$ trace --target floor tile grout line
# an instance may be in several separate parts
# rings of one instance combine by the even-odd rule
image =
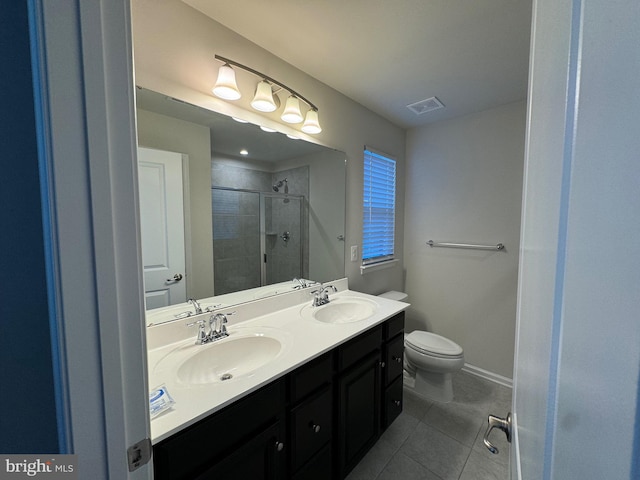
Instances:
[[[464,472],[468,462],[469,462],[470,457],[473,450],[474,449],[470,449],[469,454],[468,454],[464,464],[457,478],[457,480],[460,480]]]

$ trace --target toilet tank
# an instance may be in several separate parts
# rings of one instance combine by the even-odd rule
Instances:
[[[407,294],[403,292],[393,291],[389,291],[378,295],[380,297],[407,303],[408,296]]]

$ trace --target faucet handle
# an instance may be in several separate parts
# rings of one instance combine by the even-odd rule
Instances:
[[[198,334],[196,340],[196,345],[201,345],[208,342],[208,337],[205,330],[206,321],[203,319],[199,319],[199,320],[192,322],[186,324],[187,328],[198,324],[199,328]]]
[[[187,327],[191,327],[195,325],[199,325],[200,327],[204,327],[206,323],[204,319],[200,319],[193,322],[191,322],[186,324]]]
[[[212,335],[217,336],[227,336],[228,334],[227,329],[225,324],[229,322],[228,321],[227,316],[233,315],[237,312],[235,311],[231,312],[223,313],[217,313],[210,316],[209,323],[211,327],[211,331]]]

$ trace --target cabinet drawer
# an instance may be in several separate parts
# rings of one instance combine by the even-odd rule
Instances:
[[[393,317],[388,320],[385,324],[384,331],[384,339],[388,340],[403,332],[404,328],[405,313],[404,311],[397,314]]]
[[[330,352],[312,361],[293,372],[290,377],[290,398],[293,403],[297,402],[313,392],[331,383],[333,371],[332,353]]]
[[[292,477],[293,480],[327,480],[332,478],[333,470],[332,453],[331,449],[333,444],[329,443],[305,465],[297,472]]]
[[[384,360],[385,364],[384,373],[384,385],[386,386],[403,373],[404,338],[404,335],[399,335],[386,344],[384,350]]]
[[[389,426],[402,411],[403,405],[403,377],[400,376],[387,387],[384,394],[382,422],[382,428],[385,429]]]
[[[378,326],[372,330],[361,335],[338,348],[338,369],[341,371],[345,370],[380,347],[382,340],[382,327]]]
[[[326,444],[328,443],[332,436],[333,410],[332,391],[330,387],[326,388],[296,407],[291,412],[292,444],[292,467],[293,471],[298,469]]]

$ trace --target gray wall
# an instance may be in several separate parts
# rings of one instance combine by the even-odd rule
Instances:
[[[218,112],[241,117],[345,152],[347,157],[346,247],[360,244],[362,236],[362,208],[363,146],[368,145],[392,155],[398,159],[398,192],[404,191],[404,165],[405,131],[394,125],[343,95],[291,66],[272,54],[195,10],[178,0],[167,0],[160,2],[132,0],[132,12],[136,77],[136,84]],[[219,54],[242,63],[282,81],[296,89],[318,106],[323,133],[310,137],[276,120],[277,114],[258,114],[247,107],[252,94],[236,102],[226,102],[212,96],[211,92],[220,64],[213,59],[214,54]],[[345,270],[351,288],[370,293],[378,293],[391,289],[404,289],[402,266],[364,275],[360,275],[359,262],[347,262]],[[396,241],[398,256],[403,259],[404,197],[398,195]],[[236,72],[242,89],[250,92],[256,83],[243,84],[242,73]]]
[[[140,146],[187,154],[189,158],[188,197],[188,207],[185,218],[188,234],[186,240],[188,248],[187,253],[187,296],[197,298],[211,297],[213,290],[213,248],[211,238],[212,227],[210,177],[211,162],[210,153],[210,131],[207,127],[139,109],[137,115],[138,141]]]
[[[463,347],[467,363],[508,378],[512,378],[515,327],[518,257],[525,131],[525,102],[519,102],[468,116],[438,123],[409,131],[407,138],[407,172],[405,234],[405,260],[407,293],[412,306],[407,315],[407,330],[424,329],[449,337]],[[504,243],[506,251],[496,252],[437,248],[430,248],[426,243],[430,239],[437,241],[488,244]]]

